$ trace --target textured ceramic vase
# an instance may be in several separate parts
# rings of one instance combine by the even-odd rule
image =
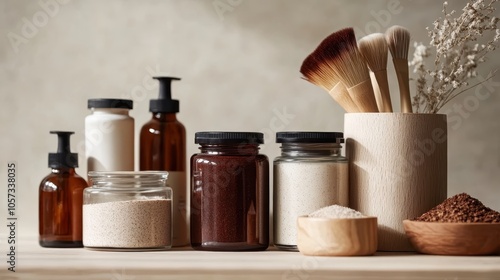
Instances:
[[[405,234],[402,220],[415,218],[445,200],[447,196],[447,122],[446,115],[440,114],[382,113],[349,113],[345,115],[344,128],[344,134],[346,141],[346,153],[349,160],[349,174],[350,206],[366,215],[378,217],[378,251],[414,251]]]

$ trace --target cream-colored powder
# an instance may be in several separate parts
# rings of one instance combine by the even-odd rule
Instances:
[[[274,244],[279,245],[296,247],[297,231],[296,221],[298,216],[307,215],[319,208],[335,204],[344,205],[348,205],[348,166],[347,162],[281,162],[274,165],[274,210],[273,214],[274,222]]]
[[[148,200],[135,200],[89,204],[83,205],[83,245],[87,247],[110,248],[128,248],[132,249],[170,247],[172,242],[171,231],[171,200],[163,199],[152,199]]]

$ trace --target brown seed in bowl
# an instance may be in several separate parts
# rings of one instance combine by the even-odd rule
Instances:
[[[447,199],[443,202],[420,216],[414,219],[415,221],[434,222],[452,222],[457,223],[461,222],[470,223],[476,223],[480,222],[489,223],[500,223],[500,213],[485,206],[477,199],[465,193],[461,193]]]

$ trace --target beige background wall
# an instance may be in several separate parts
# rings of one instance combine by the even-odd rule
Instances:
[[[425,30],[441,13],[441,1],[270,1],[266,0],[164,1],[34,1],[0,0],[0,9],[0,176],[0,219],[5,221],[7,161],[18,162],[20,234],[24,235],[37,234],[37,209],[38,183],[50,171],[47,166],[47,154],[56,150],[56,137],[48,134],[49,130],[73,130],[77,133],[72,139],[72,148],[80,154],[79,174],[86,174],[83,145],[84,118],[89,112],[86,107],[87,99],[95,97],[131,98],[135,101],[131,115],[136,119],[136,132],[149,119],[148,100],[157,95],[157,84],[149,78],[156,73],[170,74],[184,78],[173,85],[174,95],[182,103],[179,118],[186,126],[188,135],[188,156],[198,151],[193,142],[194,132],[204,130],[244,130],[265,132],[267,144],[261,150],[272,160],[279,152],[279,146],[274,143],[273,134],[276,130],[318,130],[341,131],[343,127],[343,111],[324,91],[300,79],[299,68],[303,59],[327,34],[347,26],[353,26],[358,31],[383,31],[392,24],[404,25],[412,31],[414,40],[427,41]],[[500,78],[494,77],[495,85],[481,89],[482,100],[476,99],[474,89],[456,99],[445,108],[449,116],[449,195],[465,191],[500,211],[500,96]],[[498,51],[481,72],[484,77],[493,69],[500,67]],[[450,1],[450,8],[461,9],[467,1]],[[392,82],[393,101],[399,100],[395,94],[398,85]]]

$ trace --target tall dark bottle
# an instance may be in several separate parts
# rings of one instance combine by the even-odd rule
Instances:
[[[152,119],[143,126],[140,133],[140,171],[148,170],[169,171],[167,182],[173,191],[173,246],[183,246],[189,244],[189,236],[187,219],[186,202],[187,189],[186,186],[186,134],[184,126],[178,121],[176,115],[179,111],[179,101],[171,98],[171,81],[181,79],[173,77],[153,77],[160,81],[159,95],[158,99],[150,100],[150,105],[149,110],[152,114]]]
[[[57,153],[49,153],[49,166],[52,172],[41,181],[39,188],[39,244],[43,247],[82,247],[82,209],[83,191],[87,186],[87,182],[75,172],[75,167],[78,167],[78,154],[70,152],[70,135],[75,132],[57,131],[52,131],[49,133],[58,135],[58,148]]]

